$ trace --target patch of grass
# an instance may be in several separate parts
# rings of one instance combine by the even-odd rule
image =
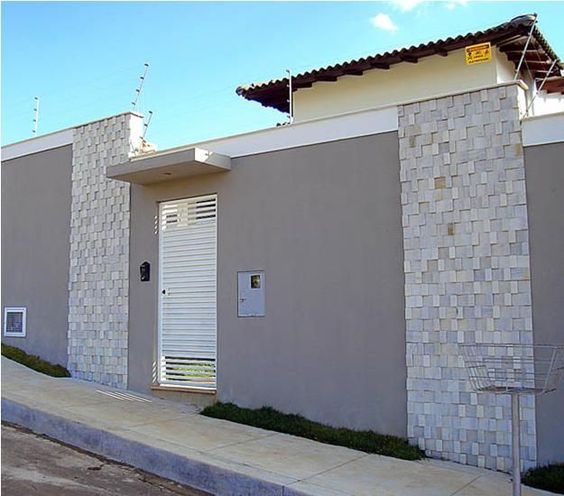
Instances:
[[[205,416],[222,419],[261,428],[311,439],[319,442],[351,448],[356,450],[409,460],[417,460],[425,457],[423,452],[416,447],[408,444],[407,440],[396,436],[384,435],[371,431],[358,431],[345,428],[335,428],[309,420],[299,415],[287,414],[282,413],[270,407],[265,407],[253,410],[239,407],[231,403],[217,403],[206,408],[201,412]]]
[[[522,482],[527,485],[535,488],[550,491],[559,494],[564,494],[564,463],[558,463],[528,470],[524,475],[522,479]]]
[[[1,345],[1,354],[6,357],[34,370],[53,377],[69,377],[71,376],[68,370],[60,364],[53,364],[43,359],[36,355],[29,355],[24,351],[16,347],[10,346],[3,343]]]

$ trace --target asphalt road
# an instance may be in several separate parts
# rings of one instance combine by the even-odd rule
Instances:
[[[3,496],[108,496],[112,495],[129,496],[203,496],[207,494],[143,472],[128,466],[118,464],[110,461],[58,443],[41,436],[36,435],[26,430],[3,424],[1,430],[1,479]]]

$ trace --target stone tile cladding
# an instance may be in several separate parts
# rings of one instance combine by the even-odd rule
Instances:
[[[510,396],[471,392],[458,343],[533,343],[525,174],[518,100],[520,90],[516,84],[404,105],[399,107],[400,168],[405,284],[407,344],[408,436],[431,456],[494,469],[510,470]],[[525,468],[534,465],[536,459],[535,414],[533,397],[523,397],[521,403],[522,456]]]
[[[129,184],[107,179],[105,175],[106,166],[126,161],[131,149],[139,142],[142,126],[142,116],[126,113],[75,128],[73,144],[69,290],[68,350],[68,367],[73,377],[124,388],[127,384],[129,235]]]

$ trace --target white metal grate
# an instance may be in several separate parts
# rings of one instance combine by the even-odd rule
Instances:
[[[206,388],[216,388],[216,374],[217,313],[216,304],[217,216],[217,198],[215,194],[202,197],[163,203],[160,210],[160,328],[159,339],[160,361],[160,383]]]

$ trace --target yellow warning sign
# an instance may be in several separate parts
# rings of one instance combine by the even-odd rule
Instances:
[[[467,65],[472,65],[478,63],[487,62],[492,59],[491,45],[491,42],[483,43],[465,47],[465,57]]]

